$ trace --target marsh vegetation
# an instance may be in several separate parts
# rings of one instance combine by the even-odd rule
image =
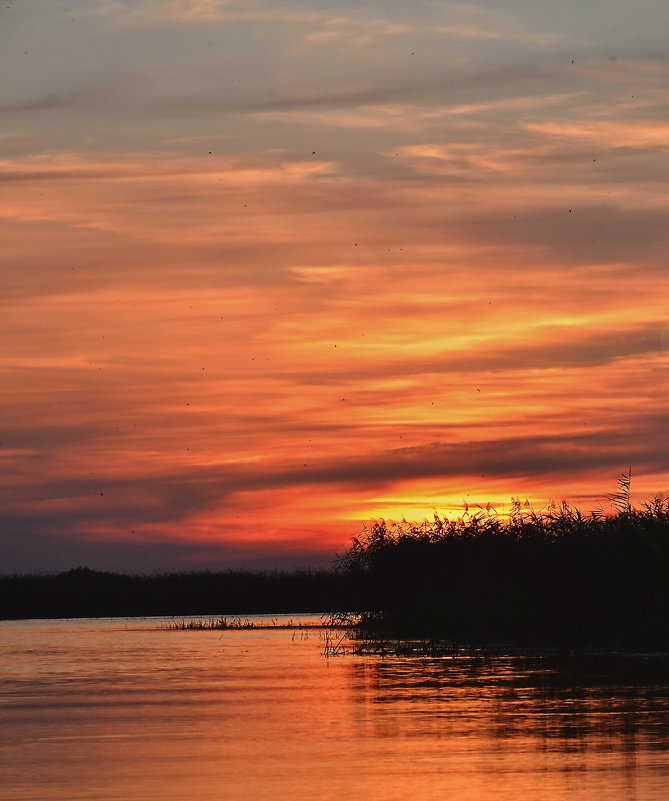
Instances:
[[[630,475],[622,474],[617,492],[609,495],[611,514],[600,508],[587,516],[565,501],[536,512],[529,503],[514,500],[510,514],[503,518],[490,506],[466,510],[455,522],[438,517],[421,523],[378,521],[360,535],[341,559],[341,569],[367,590],[368,610],[362,610],[357,633],[368,649],[387,647],[387,640],[420,640],[426,650],[439,641],[470,646],[497,644],[545,647],[667,648],[669,644],[669,499],[655,498],[636,509],[630,502]]]

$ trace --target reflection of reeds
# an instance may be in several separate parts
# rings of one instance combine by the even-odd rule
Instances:
[[[270,629],[299,631],[318,630],[324,630],[328,633],[333,630],[351,629],[358,623],[358,618],[348,613],[329,613],[323,616],[319,622],[310,622],[291,619],[283,620],[276,618],[269,619],[231,618],[226,617],[173,620],[164,627],[170,630],[177,630],[181,631],[192,630],[198,631],[203,630],[223,631],[228,630],[266,630]]]
[[[268,620],[254,620],[238,618],[230,619],[223,617],[173,621],[166,626],[169,630],[190,631],[260,630],[275,629],[292,630],[292,641],[308,639],[309,630],[318,630],[320,638],[323,642],[323,655],[329,657],[345,655],[349,651],[362,653],[362,649],[350,649],[349,637],[358,621],[357,617],[344,613],[333,613],[325,616],[318,623],[288,621],[280,622],[276,619]]]
[[[322,634],[322,638],[324,643],[323,654],[328,657],[343,655],[347,653],[348,630],[340,631],[342,630],[325,629]]]
[[[267,628],[276,627],[276,621],[260,625],[256,622],[246,619],[237,618],[229,620],[223,616],[219,618],[204,618],[178,621],[176,620],[169,623],[166,627],[172,630],[213,630],[244,629]]]
[[[320,628],[321,625],[296,622],[292,620],[280,622],[276,619],[266,620],[252,620],[248,618],[231,618],[221,617],[219,618],[202,618],[176,621],[172,621],[165,627],[171,630],[245,630],[268,629],[285,629]]]
[[[454,522],[439,517],[420,523],[378,521],[356,538],[341,560],[341,567],[368,588],[368,612],[362,613],[358,633],[368,649],[391,650],[399,637],[407,642],[423,641],[420,651],[429,652],[435,642],[446,640],[465,645],[499,643],[514,645],[669,647],[669,498],[654,498],[638,510],[630,504],[630,473],[621,476],[618,492],[609,496],[614,512],[585,515],[565,501],[537,512],[528,502],[513,501],[510,514],[504,519],[490,506],[466,511]],[[394,645],[382,644],[390,637]]]

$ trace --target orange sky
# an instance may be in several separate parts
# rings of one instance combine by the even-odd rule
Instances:
[[[15,77],[0,99],[1,434],[3,571],[53,570],[76,566],[143,571],[229,565],[327,564],[370,519],[457,514],[463,500],[507,506],[513,495],[544,503],[565,496],[588,510],[616,488],[616,477],[631,465],[638,499],[669,490],[669,431],[666,412],[669,340],[667,56],[662,40],[669,14],[665,2],[617,3],[605,19],[577,3],[537,3],[529,13],[520,2],[370,6],[349,3],[163,2],[69,2],[44,4],[6,3],[0,27],[1,70]]]

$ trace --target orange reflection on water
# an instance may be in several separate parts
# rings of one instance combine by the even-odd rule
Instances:
[[[156,630],[156,621],[2,623],[1,654],[2,703],[0,765],[6,798],[95,799],[229,799],[233,801],[271,799],[442,799],[489,801],[506,798],[566,801],[574,796],[611,801],[664,801],[669,771],[669,694],[666,657],[656,657],[458,656],[450,658],[324,657],[322,634],[314,630],[197,631],[183,632]]]

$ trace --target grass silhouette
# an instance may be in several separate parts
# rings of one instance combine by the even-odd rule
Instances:
[[[502,518],[491,506],[468,509],[454,522],[439,517],[419,523],[378,521],[356,538],[340,561],[340,569],[367,588],[368,610],[362,611],[357,634],[373,643],[388,638],[421,638],[428,643],[438,637],[456,643],[552,647],[669,648],[669,499],[654,498],[637,510],[630,502],[631,472],[620,477],[618,491],[608,496],[614,511],[606,515],[601,508],[587,516],[565,501],[538,512],[528,503],[514,498],[509,516]]]

